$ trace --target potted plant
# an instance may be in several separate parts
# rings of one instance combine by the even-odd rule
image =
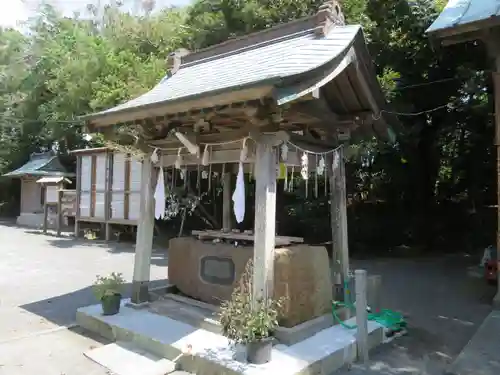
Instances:
[[[119,312],[121,303],[124,280],[121,273],[112,272],[109,276],[104,277],[99,275],[97,276],[93,286],[93,291],[96,298],[101,302],[103,313],[103,315],[114,315]]]
[[[279,312],[282,305],[282,300],[263,299],[259,301],[252,302],[251,291],[251,284],[245,283],[235,289],[230,300],[222,302],[219,314],[219,321],[221,325],[223,335],[233,342],[239,344],[245,345],[246,349],[247,362],[255,364],[263,364],[269,362],[271,358],[273,340],[272,336],[274,331],[278,325]],[[248,279],[248,275],[247,271],[249,266],[243,275]]]

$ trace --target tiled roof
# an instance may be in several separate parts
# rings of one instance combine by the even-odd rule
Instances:
[[[492,17],[500,15],[500,0],[450,0],[440,15],[427,30],[427,33],[431,33],[446,29],[464,25],[475,22],[486,20]]]
[[[63,165],[59,161],[58,157],[49,152],[46,153],[32,154],[30,160],[25,164],[19,168],[3,175],[3,177],[20,177],[28,175],[37,176],[69,176],[74,175],[67,172]]]
[[[326,36],[317,37],[313,29],[306,30],[269,41],[256,44],[234,51],[183,64],[177,72],[171,76],[166,76],[150,91],[134,99],[90,117],[113,113],[154,104],[165,103],[179,99],[185,99],[212,92],[235,90],[255,84],[268,81],[278,85],[282,79],[307,72],[326,64],[350,48],[353,44],[357,35],[362,36],[361,26],[333,26]]]

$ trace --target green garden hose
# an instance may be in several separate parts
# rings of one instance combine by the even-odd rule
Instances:
[[[368,320],[375,321],[387,329],[393,331],[400,331],[406,327],[406,323],[402,315],[402,314],[386,309],[384,309],[379,312],[375,313],[368,313]],[[332,304],[332,314],[335,321],[344,327],[348,329],[356,329],[358,325],[350,325],[346,323],[340,319],[336,312],[337,308],[342,307],[348,308],[352,311],[355,310],[355,306],[350,302],[349,298],[345,303],[334,301]],[[347,291],[346,295],[348,296],[351,294],[348,288],[348,282],[344,282],[344,287]]]

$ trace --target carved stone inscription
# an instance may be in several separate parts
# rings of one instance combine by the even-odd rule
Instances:
[[[233,284],[235,277],[235,266],[233,261],[229,258],[225,258],[213,256],[208,256],[201,258],[200,272],[200,276],[203,281],[210,284],[229,285]]]

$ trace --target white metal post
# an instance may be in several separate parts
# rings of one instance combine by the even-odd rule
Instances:
[[[355,273],[356,310],[357,340],[357,350],[358,358],[365,364],[368,360],[368,327],[367,320],[368,316],[367,311],[367,298],[366,294],[367,278],[367,272],[364,270],[356,270]]]

